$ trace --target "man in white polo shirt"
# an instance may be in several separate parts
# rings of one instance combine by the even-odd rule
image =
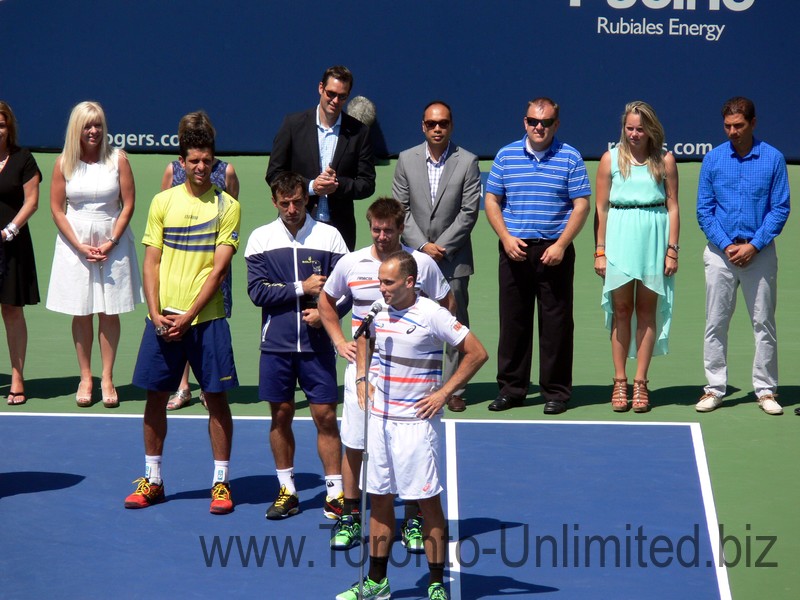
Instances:
[[[387,307],[377,314],[371,326],[374,351],[379,356],[379,371],[373,388],[368,437],[367,489],[371,502],[370,525],[370,563],[368,576],[337,596],[337,600],[357,600],[361,588],[364,600],[389,598],[390,590],[386,574],[395,527],[393,497],[417,501],[424,519],[425,550],[430,570],[428,600],[448,600],[443,583],[446,548],[445,520],[440,498],[443,486],[440,451],[442,433],[441,418],[447,398],[471,379],[488,357],[482,343],[449,312],[430,299],[418,297],[416,293],[417,263],[409,253],[401,251],[388,256],[379,269],[380,290]],[[441,375],[445,342],[456,347],[463,357],[455,373],[443,384]],[[358,343],[357,372],[358,379],[366,376],[366,339],[360,338]],[[359,386],[359,399],[363,400],[364,386]]]

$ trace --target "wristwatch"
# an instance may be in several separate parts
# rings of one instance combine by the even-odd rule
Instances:
[[[668,249],[673,249],[676,253],[679,252],[680,248],[681,247],[677,244],[668,244]]]

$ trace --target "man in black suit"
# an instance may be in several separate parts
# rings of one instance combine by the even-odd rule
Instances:
[[[375,172],[368,127],[342,111],[352,89],[353,74],[344,66],[332,66],[325,71],[319,85],[319,105],[307,111],[287,115],[273,141],[272,152],[266,174],[266,181],[270,185],[277,174],[287,171],[295,171],[303,176],[309,195],[308,211],[315,220],[329,223],[338,229],[350,250],[354,250],[356,239],[356,226],[353,201],[370,197],[375,190]]]

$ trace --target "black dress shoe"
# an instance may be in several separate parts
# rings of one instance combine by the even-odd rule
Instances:
[[[522,400],[515,399],[502,395],[498,395],[496,399],[489,405],[488,410],[497,412],[498,411],[504,411],[512,408],[517,407],[522,405]]]
[[[566,402],[556,400],[552,400],[546,402],[543,410],[544,414],[552,415],[564,413],[567,409]]]
[[[795,415],[796,415],[800,416],[800,406],[799,408],[795,408]]]

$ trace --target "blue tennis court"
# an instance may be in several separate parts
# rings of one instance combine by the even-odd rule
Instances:
[[[137,511],[122,509],[123,499],[143,470],[141,417],[4,414],[0,416],[0,435],[4,445],[4,465],[0,474],[0,511],[4,530],[0,547],[0,580],[4,598],[168,598],[253,597],[332,598],[357,579],[359,550],[331,553],[328,544],[332,522],[321,516],[325,490],[311,421],[300,418],[295,425],[298,447],[295,467],[302,512],[282,522],[265,521],[264,513],[278,489],[268,442],[268,419],[236,418],[231,471],[236,512],[218,517],[208,513],[212,465],[205,418],[170,416],[163,468],[167,503]],[[695,599],[730,599],[726,570],[719,566],[716,517],[698,424],[615,424],[555,422],[447,421],[448,492],[443,498],[450,521],[450,590],[453,600],[513,597]],[[410,556],[396,543],[388,571],[394,598],[424,597],[428,570],[423,556]]]

